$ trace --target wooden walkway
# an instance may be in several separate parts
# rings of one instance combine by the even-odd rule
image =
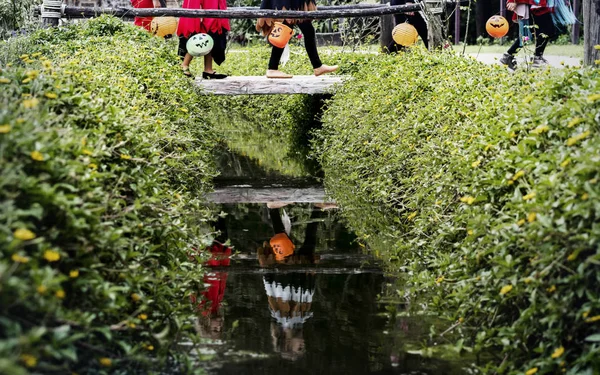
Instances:
[[[285,94],[321,94],[334,93],[337,86],[342,84],[346,76],[327,75],[316,77],[312,75],[308,76],[300,75],[289,79],[271,79],[264,76],[231,76],[221,80],[208,80],[197,77],[195,82],[206,94],[221,95],[262,95]]]
[[[215,189],[215,191],[207,195],[208,201],[215,203],[264,203],[275,202],[298,203],[336,203],[332,200],[328,199],[322,187],[312,187],[300,188],[284,187],[278,188],[270,187],[266,188],[252,187],[224,187]]]

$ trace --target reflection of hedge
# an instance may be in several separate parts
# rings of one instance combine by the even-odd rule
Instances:
[[[201,241],[204,231],[200,225],[209,214],[196,197],[207,188],[213,168],[210,164],[211,137],[202,121],[196,92],[180,73],[174,51],[163,42],[114,18],[101,17],[80,26],[41,31],[29,37],[0,45],[3,57],[12,60],[0,75],[0,373],[23,374],[25,366],[34,371],[61,373],[88,373],[93,368],[140,369],[140,360],[149,354],[163,359],[170,346],[168,339],[181,330],[192,312],[188,296],[198,283],[198,266],[188,261],[187,250]]]
[[[407,288],[414,293],[422,292],[434,294],[430,307],[473,329],[473,347],[491,352],[496,358],[487,368],[515,373],[548,373],[597,373],[600,369],[599,329],[600,321],[600,217],[600,72],[569,70],[554,74],[547,72],[507,75],[504,70],[446,54],[432,55],[420,51],[396,56],[382,56],[357,74],[354,81],[335,96],[324,118],[321,155],[328,189],[345,208],[353,227],[366,238],[377,233],[377,242],[386,241],[377,251],[397,264],[398,270],[411,271]]]

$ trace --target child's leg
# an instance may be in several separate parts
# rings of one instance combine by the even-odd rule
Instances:
[[[187,50],[186,46],[188,38],[185,37],[180,35],[179,38],[178,51],[178,55],[181,59],[182,60],[184,59],[186,54],[187,54]]]
[[[519,38],[517,38],[514,42],[509,48],[506,53],[512,55],[516,55],[519,51],[521,47],[521,44]]]
[[[315,30],[311,21],[299,22],[298,26],[302,32],[304,40],[305,48],[314,70],[315,69],[320,67],[323,65],[319,57],[317,49],[316,41],[316,37]]]
[[[536,39],[535,56],[542,56],[549,41],[553,37],[556,32],[556,30],[550,13],[540,15],[534,17],[534,22],[539,28],[533,28],[533,32]]]
[[[187,68],[189,68],[189,66],[193,58],[193,56],[188,53],[187,52],[183,60],[182,65],[184,69]]]
[[[205,79],[223,79],[227,77],[227,75],[218,73],[213,69],[213,63],[214,59],[211,53],[204,55],[204,70],[202,76]]]
[[[289,74],[279,71],[279,65],[284,49],[285,48],[280,48],[273,46],[272,48],[271,55],[269,60],[267,74],[266,73],[267,78],[292,78],[293,76]]]
[[[212,56],[210,53],[204,56],[204,72],[211,73],[213,73],[214,72],[213,65],[212,66],[213,62]]]
[[[268,65],[268,69],[271,70],[278,70],[279,65],[284,49],[273,46],[272,49],[271,54]]]
[[[416,12],[414,16],[409,16],[409,21],[416,29],[424,44],[427,49],[428,47],[428,30],[426,21],[423,18],[420,13]]]
[[[192,76],[192,75],[189,71],[189,66],[193,58],[187,51],[186,45],[189,38],[183,36],[179,36],[178,56],[182,59],[182,68],[184,72],[185,75]]]

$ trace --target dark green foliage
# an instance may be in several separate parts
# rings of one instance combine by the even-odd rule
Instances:
[[[449,54],[430,54],[420,51],[394,56],[381,56],[363,69],[334,98],[324,116],[324,129],[320,135],[319,151],[329,191],[341,203],[353,228],[396,270],[405,271],[406,293],[433,295],[429,308],[460,323],[474,332],[469,344],[476,350],[494,354],[498,358],[484,367],[491,372],[519,374],[547,373],[590,374],[600,371],[599,329],[600,325],[600,219],[600,72],[596,70],[570,70],[509,75],[503,70]]]
[[[172,357],[174,339],[193,338],[193,312],[188,296],[202,287],[200,266],[188,256],[208,238],[210,213],[200,198],[207,189],[215,172],[210,156],[214,138],[202,118],[201,102],[188,79],[180,74],[174,50],[159,39],[111,17],[101,17],[81,25],[38,32],[27,38],[9,41],[0,46],[6,65],[0,72],[0,354],[0,373],[22,374],[26,366],[37,371],[60,373],[104,371],[145,372],[161,369],[167,357]],[[186,371],[185,361],[168,367],[173,371]],[[5,51],[21,51],[20,57]]]

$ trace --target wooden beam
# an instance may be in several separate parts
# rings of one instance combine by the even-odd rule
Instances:
[[[264,203],[275,202],[298,203],[336,203],[332,200],[328,199],[322,187],[297,188],[253,188],[233,187],[217,188],[214,192],[208,194],[206,198],[209,202],[218,203]]]
[[[122,18],[125,17],[158,17],[167,16],[197,18],[217,18],[240,19],[273,18],[298,19],[320,19],[350,17],[367,17],[416,11],[421,9],[420,4],[405,4],[407,5],[387,6],[382,6],[363,8],[352,8],[334,9],[311,11],[296,11],[261,9],[238,9],[216,10],[208,10],[173,8],[102,8],[86,7],[66,6],[63,13],[65,16],[75,18],[89,18],[98,16],[103,14],[107,14]]]
[[[388,6],[386,1],[380,4],[378,3],[372,3],[374,4],[368,3],[353,4],[341,5],[318,5],[318,10],[324,10],[347,9],[357,9],[376,8]],[[243,6],[241,7],[229,7],[226,9],[233,10],[243,10],[241,9],[250,10],[258,10],[262,8],[254,6]]]
[[[380,22],[380,47],[382,50],[386,48],[391,45],[392,39],[392,31],[395,25],[395,20],[392,14],[380,17],[379,24]],[[383,5],[387,0],[380,0]]]
[[[59,21],[61,17],[61,13],[62,7],[61,0],[44,0],[40,8],[40,12],[42,20],[43,27],[55,27],[59,25]]]
[[[584,35],[584,65],[591,66],[595,66],[595,61],[600,59],[600,50],[596,50],[595,46],[600,45],[600,0],[583,0],[583,13]]]
[[[262,95],[285,94],[319,94],[334,93],[336,85],[342,84],[345,78],[342,76],[330,75],[317,77],[313,76],[295,76],[290,79],[272,79],[261,76],[235,76],[220,80],[209,80],[197,78],[195,82],[206,94],[221,95]]]

